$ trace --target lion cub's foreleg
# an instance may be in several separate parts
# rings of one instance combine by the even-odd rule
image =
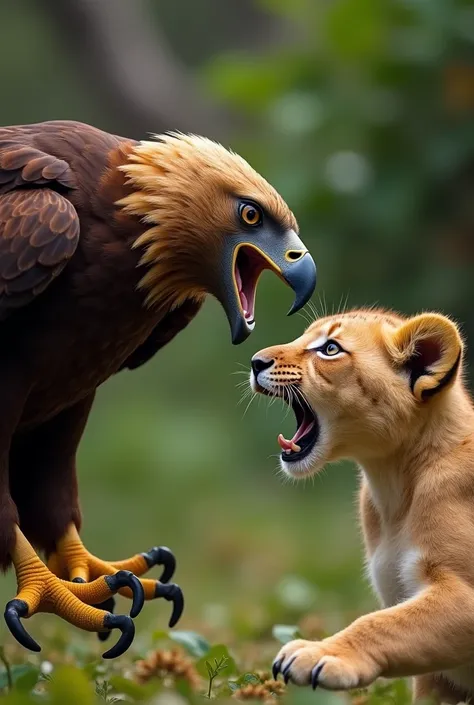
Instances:
[[[320,642],[298,640],[290,642],[281,649],[274,663],[275,672],[282,672],[286,678],[300,685],[319,685],[330,690],[349,689],[369,685],[378,677],[393,677],[438,672],[455,667],[474,659],[474,590],[452,573],[432,570],[433,578],[416,596],[398,605],[363,616],[339,633]]]

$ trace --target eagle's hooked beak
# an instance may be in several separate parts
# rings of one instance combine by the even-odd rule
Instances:
[[[272,270],[295,291],[295,300],[287,315],[290,315],[301,309],[310,299],[316,284],[316,267],[313,259],[296,233],[291,230],[276,237],[273,232],[259,232],[258,242],[252,242],[252,238],[235,235],[229,239],[226,259],[228,270],[224,278],[224,289],[220,298],[227,315],[230,324],[233,344],[239,344],[247,338],[255,327],[255,298],[257,283],[261,273],[266,269]]]

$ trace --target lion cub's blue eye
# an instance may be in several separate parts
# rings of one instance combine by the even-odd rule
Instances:
[[[325,348],[324,352],[328,355],[332,355],[336,354],[341,351],[341,348],[335,343],[328,343]]]
[[[333,357],[345,351],[343,349],[337,342],[331,340],[329,340],[316,350],[320,355],[326,357]]]

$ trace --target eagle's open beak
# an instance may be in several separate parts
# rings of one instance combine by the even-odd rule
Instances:
[[[233,344],[239,344],[247,338],[255,327],[255,297],[258,280],[262,272],[266,269],[272,270],[295,291],[295,300],[290,310],[289,315],[301,309],[311,297],[316,284],[316,266],[310,254],[294,231],[290,231],[280,236],[263,237],[261,232],[257,243],[242,239],[238,242],[234,241],[231,254],[230,270],[221,300],[230,324]]]

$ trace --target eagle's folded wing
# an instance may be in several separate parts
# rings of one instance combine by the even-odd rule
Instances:
[[[75,251],[79,238],[79,218],[73,205],[59,190],[65,191],[73,185],[73,176],[69,166],[66,162],[32,148],[0,140],[0,319],[5,318],[11,310],[26,305],[45,289],[62,270]]]

